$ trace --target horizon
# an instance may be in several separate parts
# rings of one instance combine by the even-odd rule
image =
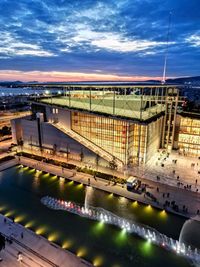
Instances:
[[[42,0],[38,2],[31,0],[22,0],[13,2],[12,0],[1,0],[0,9],[2,15],[0,19],[1,30],[0,45],[0,80],[5,81],[21,80],[25,82],[32,80],[36,80],[40,82],[46,82],[97,81],[131,81],[162,80],[165,54],[168,48],[166,79],[181,77],[199,76],[200,49],[200,32],[198,26],[200,22],[200,1],[194,0],[181,2],[181,8],[178,0],[162,1],[159,6],[156,0],[135,1],[125,0],[93,1],[89,0],[84,2],[77,0],[71,3],[60,0],[48,2],[47,0]],[[172,10],[172,21],[169,36],[169,43],[167,38],[169,14]]]
[[[49,73],[43,72],[34,71],[32,72],[12,72],[12,76],[9,70],[7,74],[2,74],[0,70],[0,82],[13,82],[17,81],[26,82],[32,81],[37,82],[144,82],[150,80],[161,81],[163,77],[141,76],[122,76],[106,74],[100,74],[98,75],[90,73],[73,73],[55,72],[54,73],[49,75]],[[166,79],[171,79],[178,78],[180,77],[166,77]],[[2,76],[6,78],[3,80]],[[77,77],[81,77],[77,79],[74,78]],[[186,77],[191,77],[189,76],[183,76]],[[11,76],[13,78],[10,78],[10,74]],[[53,74],[53,78],[52,77]]]
[[[101,82],[115,83],[137,83],[153,81],[158,82],[162,82],[162,77],[129,77],[129,79],[126,79],[126,77],[122,77],[122,79],[112,80],[113,79],[107,80],[93,80],[95,79],[87,80],[72,80],[74,79],[68,80],[50,80],[44,80],[42,79],[41,81],[32,79],[25,79],[27,80],[21,79],[17,79],[17,76],[16,79],[0,80],[0,83],[4,83],[8,82],[13,83],[17,82],[28,83],[77,83],[75,82],[79,83],[83,82],[84,83],[97,83]],[[189,78],[193,78],[200,77],[199,75],[197,76],[192,76],[188,75],[186,76],[168,77],[166,77],[166,81],[169,80],[180,79]]]

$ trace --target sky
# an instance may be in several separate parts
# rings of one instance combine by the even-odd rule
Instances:
[[[166,77],[195,76],[200,75],[200,0],[105,0],[101,1],[91,0],[0,0],[0,80],[43,81],[105,81],[109,80],[116,81],[128,81],[152,79],[161,79],[163,70],[164,58],[167,48],[167,37],[169,17],[170,12],[171,16],[168,50]]]

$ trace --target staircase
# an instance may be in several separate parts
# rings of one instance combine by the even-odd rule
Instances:
[[[80,135],[72,130],[68,128],[64,127],[58,123],[49,123],[52,125],[56,128],[69,136],[73,139],[80,143],[90,150],[97,154],[102,158],[103,158],[109,162],[113,160],[113,155],[106,151],[100,147],[96,145],[92,142]],[[115,161],[119,168],[123,166],[123,162],[115,157]]]

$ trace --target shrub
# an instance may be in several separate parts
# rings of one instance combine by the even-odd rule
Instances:
[[[69,169],[74,169],[78,172],[81,172],[89,174],[96,177],[101,178],[106,180],[115,182],[124,184],[126,181],[125,179],[115,176],[114,176],[110,174],[104,173],[97,171],[92,170],[84,167],[80,167],[73,164],[68,163],[59,161],[58,160],[50,159],[37,155],[30,154],[26,152],[18,152],[17,155],[19,156],[23,156],[29,158],[34,159],[38,161],[44,161],[44,162],[58,166]]]

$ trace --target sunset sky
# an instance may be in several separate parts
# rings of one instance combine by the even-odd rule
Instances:
[[[45,81],[81,81],[120,80],[125,81],[153,79],[161,79],[166,48],[167,33],[169,12],[173,12],[169,42],[169,51],[167,73],[167,77],[190,76],[200,75],[200,0],[107,0],[103,1],[85,0],[0,0],[0,6],[0,80]]]

